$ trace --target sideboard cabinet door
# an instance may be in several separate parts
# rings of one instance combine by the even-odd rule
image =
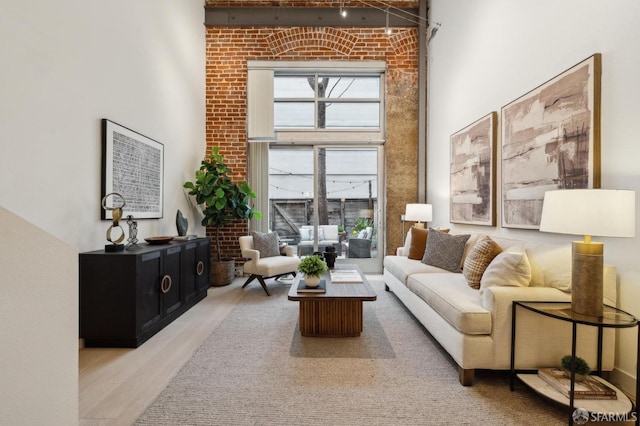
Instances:
[[[176,242],[160,246],[142,245],[136,250],[113,253],[107,253],[102,250],[79,254],[80,304],[80,337],[84,338],[86,347],[137,347],[206,296],[209,285],[210,241],[208,237],[190,241]]]

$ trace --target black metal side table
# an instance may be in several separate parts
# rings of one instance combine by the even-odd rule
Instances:
[[[638,359],[640,363],[640,330],[638,319],[626,312],[604,304],[602,317],[587,316],[572,312],[570,302],[548,302],[526,301],[514,301],[512,305],[512,328],[511,351],[510,380],[510,389],[514,390],[516,375],[526,384],[538,391],[541,391],[535,385],[543,382],[537,378],[537,372],[532,374],[517,374],[515,367],[515,354],[517,330],[516,316],[518,308],[526,309],[532,312],[559,320],[572,323],[572,357],[576,357],[577,324],[598,327],[597,369],[595,375],[600,376],[602,367],[602,351],[603,329],[608,328],[625,328],[638,327],[638,342],[637,347]],[[633,413],[635,424],[639,425],[639,412],[637,404],[634,409],[632,402],[619,390],[618,397],[614,410],[618,410],[624,406],[628,413]],[[573,417],[575,406],[574,394],[575,378],[575,371],[571,371],[571,377],[570,398],[568,398],[569,414],[569,426],[574,423]],[[607,400],[580,400],[586,405],[585,401],[596,402],[592,404],[599,409],[606,407]],[[567,405],[567,398],[557,398],[556,395],[541,393],[546,396]],[[640,396],[640,385],[637,366],[636,377],[636,398]],[[610,386],[614,386],[600,378]]]

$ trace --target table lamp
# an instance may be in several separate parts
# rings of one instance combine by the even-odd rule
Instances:
[[[603,243],[591,241],[591,236],[614,237],[635,237],[635,192],[627,190],[583,189],[545,191],[539,231],[556,233],[584,235],[584,241],[573,241],[572,246],[572,270],[571,274],[572,298],[572,311],[584,315],[601,317],[603,312]]]
[[[428,204],[420,204],[417,203],[413,204],[407,204],[405,214],[404,221],[412,221],[416,222],[414,226],[418,228],[424,228],[424,224],[421,222],[428,222],[432,221],[432,205]]]

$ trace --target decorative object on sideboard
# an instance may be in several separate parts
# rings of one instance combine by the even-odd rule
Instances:
[[[124,244],[119,244],[125,239],[125,233],[119,222],[123,215],[123,209],[126,204],[126,201],[122,195],[118,193],[109,193],[102,198],[101,205],[103,210],[110,212],[112,223],[106,231],[106,240],[112,243],[105,245],[105,252],[116,252],[124,250]],[[119,229],[120,235],[114,239],[111,232],[115,229]],[[109,205],[109,198],[111,198],[111,205]]]
[[[137,236],[137,222],[132,215],[127,215],[127,223],[129,227],[129,234],[128,243],[126,246],[126,250],[135,250],[139,248]]]
[[[413,226],[420,228],[424,228],[424,224],[422,222],[432,222],[432,204],[425,204],[413,203],[411,204],[407,204],[405,214],[404,220],[416,222]]]
[[[176,218],[176,226],[178,234],[178,236],[186,236],[188,228],[188,220],[183,216],[182,212],[178,209],[177,211]]]
[[[169,244],[173,239],[173,237],[169,236],[158,236],[154,237],[149,237],[145,238],[146,242],[152,245],[160,245]]]
[[[219,147],[213,147],[211,154],[201,162],[201,166],[195,173],[195,182],[185,182],[183,186],[189,190],[189,195],[194,196],[197,205],[201,206],[204,217],[201,223],[206,227],[211,226],[215,228],[216,260],[211,262],[211,286],[222,286],[230,284],[235,276],[235,259],[223,259],[221,255],[221,237],[220,229],[233,221],[246,220],[263,217],[261,213],[254,210],[250,204],[250,200],[256,197],[249,185],[243,181],[236,183],[230,177],[232,171],[224,161],[223,155],[219,153]]]
[[[584,241],[573,241],[572,246],[572,264],[571,283],[572,311],[579,314],[598,317],[603,315],[603,243],[591,241],[591,236],[614,237],[635,237],[635,192],[627,190],[581,189],[563,190],[547,191],[544,196],[540,226],[540,231],[567,234],[584,235]]]

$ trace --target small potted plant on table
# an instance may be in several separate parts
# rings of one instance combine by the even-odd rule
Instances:
[[[310,255],[312,256],[307,256],[299,263],[298,268],[299,271],[304,274],[305,278],[305,282],[306,286],[311,287],[317,287],[320,283],[320,278],[328,269],[326,263],[322,260],[320,256],[316,255]]]
[[[580,357],[575,357],[574,361],[575,375],[575,380],[579,382],[584,380],[591,373],[590,367],[584,359]],[[571,355],[565,355],[561,360],[561,366],[567,376],[570,377],[571,375]]]

